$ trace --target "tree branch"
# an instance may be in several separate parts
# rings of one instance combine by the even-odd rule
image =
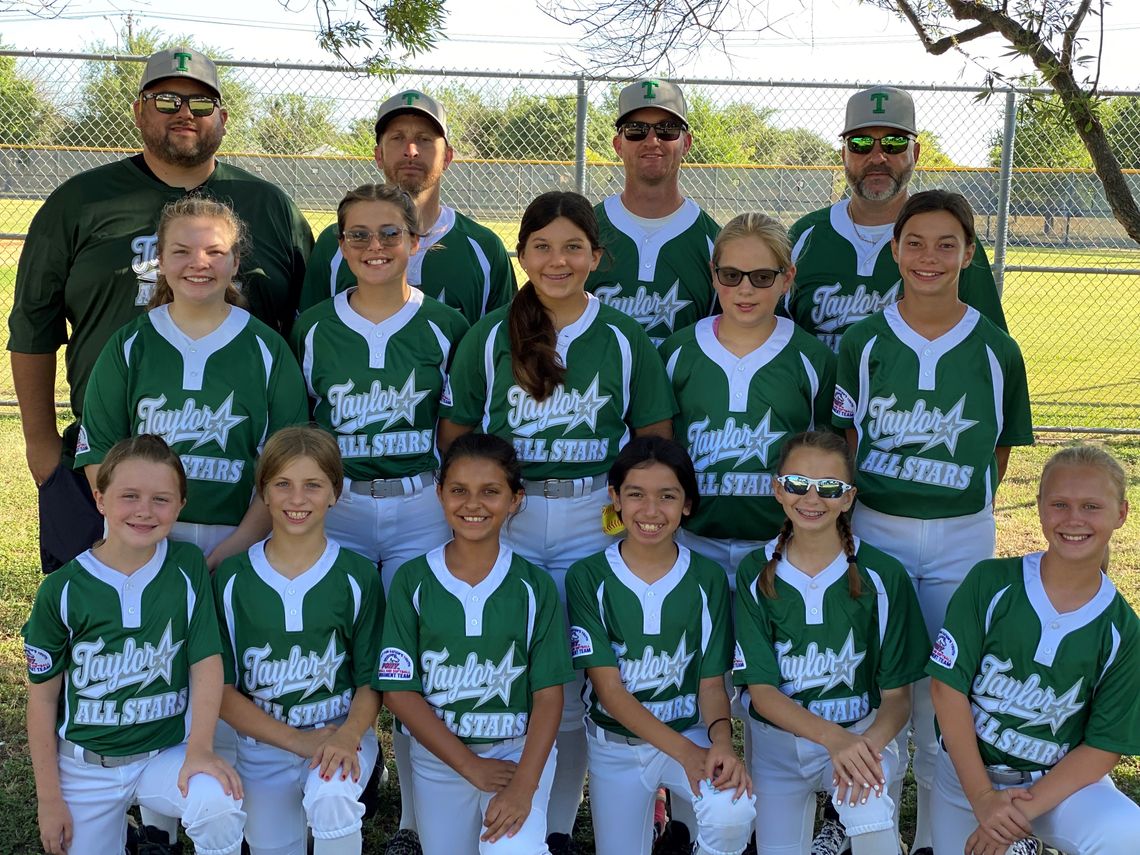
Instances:
[[[1074,45],[1077,43],[1077,35],[1091,5],[1091,0],[1082,0],[1081,4],[1064,32],[1061,55],[1061,62],[1067,66],[1072,67]]]
[[[933,55],[941,55],[952,49],[970,41],[995,32],[991,25],[980,24],[958,33],[945,36],[937,40],[932,38],[908,0],[894,0],[895,7],[898,12],[914,29],[927,52]]]

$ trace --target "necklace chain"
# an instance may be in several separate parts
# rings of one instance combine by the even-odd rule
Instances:
[[[861,232],[850,211],[850,204],[847,205],[846,212],[854,233],[857,238],[867,244],[872,245],[876,244],[881,240],[881,236],[869,237]]]

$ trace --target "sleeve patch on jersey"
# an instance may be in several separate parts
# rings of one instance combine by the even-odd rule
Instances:
[[[394,647],[388,647],[383,649],[380,655],[377,676],[381,680],[390,680],[411,681],[413,673],[413,664],[410,656],[402,650]]]
[[[453,406],[453,396],[450,384],[450,377],[446,377],[441,391],[440,400],[440,406]]]
[[[46,651],[33,645],[25,643],[24,647],[26,660],[29,673],[33,675],[39,675],[47,673],[51,668],[53,664],[52,656]]]
[[[930,658],[934,663],[951,670],[955,665],[958,653],[958,647],[956,641],[950,632],[943,627],[936,638]]]
[[[79,429],[76,448],[76,454],[82,454],[90,451],[89,437],[85,427],[81,424]]]
[[[747,663],[741,647],[737,641],[734,648],[734,655],[732,669],[734,671],[739,671],[747,668]]]
[[[854,398],[844,389],[840,386],[836,384],[833,397],[832,410],[834,416],[846,419],[850,419],[855,416],[856,402]]]
[[[593,649],[591,636],[587,630],[578,626],[572,626],[570,632],[571,652],[572,658],[587,656],[593,655]]]

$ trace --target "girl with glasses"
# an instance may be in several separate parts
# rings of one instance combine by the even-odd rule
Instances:
[[[588,200],[573,192],[548,192],[537,197],[523,213],[517,254],[528,279],[511,304],[479,320],[457,350],[440,423],[441,445],[472,429],[498,435],[513,442],[521,462],[527,502],[504,534],[504,541],[518,554],[551,573],[562,598],[566,571],[572,562],[603,549],[614,539],[601,528],[602,509],[607,504],[606,473],[622,447],[635,434],[669,435],[675,404],[660,358],[639,322],[584,291],[586,279],[601,258],[597,220]],[[548,815],[554,855],[567,851],[586,771],[580,690],[569,687],[558,742],[558,763]]]
[[[895,223],[891,245],[904,285],[903,299],[853,326],[841,338],[833,423],[846,431],[857,460],[859,500],[853,516],[854,531],[902,561],[914,583],[930,641],[941,626],[949,599],[975,563],[993,556],[995,544],[994,495],[1006,468],[1010,447],[1033,443],[1025,367],[1017,342],[959,298],[959,278],[971,262],[976,247],[973,212],[962,195],[933,189],[910,196]],[[928,681],[915,686],[913,715],[919,841],[928,840],[931,790],[938,748]],[[905,736],[900,739],[900,751],[905,754]],[[901,788],[902,767],[894,786]]]
[[[724,227],[714,243],[711,264],[714,284],[722,313],[702,320],[666,339],[661,349],[680,409],[674,420],[674,436],[686,446],[695,465],[702,499],[699,510],[687,518],[679,541],[725,567],[731,584],[740,561],[764,542],[775,537],[784,516],[773,495],[774,464],[786,439],[799,432],[830,426],[829,409],[834,387],[835,357],[825,346],[787,319],[773,314],[796,276],[785,228],[772,218],[758,212],[738,215]]]
[[[896,855],[895,805],[886,787],[899,761],[894,741],[910,715],[910,685],[921,678],[929,646],[911,582],[897,560],[853,536],[849,516],[855,498],[853,457],[843,439],[832,433],[808,432],[791,437],[783,446],[776,470],[775,497],[786,516],[776,539],[744,559],[737,574],[735,627],[737,643],[733,666],[734,683],[746,688],[751,767],[757,793],[756,844],[758,855],[809,855],[818,789],[828,791],[850,838],[852,855]]]
[[[371,184],[349,191],[338,206],[339,247],[357,285],[303,312],[294,327],[292,341],[311,398],[313,420],[336,437],[344,463],[345,483],[325,525],[331,539],[379,564],[386,592],[399,566],[448,540],[448,528],[433,492],[439,459],[436,447],[437,414],[446,370],[453,349],[468,327],[460,312],[434,300],[408,283],[407,267],[419,243],[417,209],[408,193],[396,186]],[[403,802],[401,829],[411,833],[415,826],[408,737],[396,730],[394,744]]]

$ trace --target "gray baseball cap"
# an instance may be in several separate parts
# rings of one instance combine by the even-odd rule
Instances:
[[[912,97],[904,90],[887,86],[876,86],[858,92],[851,96],[847,103],[846,118],[842,137],[862,128],[880,126],[901,130],[913,135],[917,135],[914,105]]]
[[[682,91],[679,86],[668,81],[653,79],[647,79],[630,84],[621,90],[618,101],[618,115],[614,126],[620,126],[627,116],[634,111],[645,108],[660,108],[687,123],[687,107]]]
[[[438,126],[445,139],[448,135],[446,113],[443,105],[422,91],[409,89],[392,96],[379,106],[375,130],[378,138],[388,121],[396,115],[403,113],[419,113],[432,119]]]
[[[148,58],[139,87],[141,93],[154,83],[167,78],[183,78],[198,81],[211,89],[220,97],[221,93],[216,66],[210,58],[192,48],[183,46],[156,52]]]

